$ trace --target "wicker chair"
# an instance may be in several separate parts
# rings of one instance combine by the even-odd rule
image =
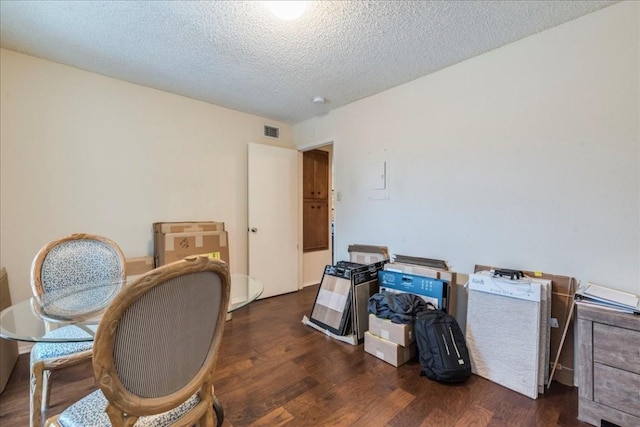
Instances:
[[[215,411],[218,425],[222,425],[222,409],[214,395],[212,381],[226,317],[230,291],[230,277],[226,263],[202,257],[192,257],[151,270],[124,289],[107,308],[99,325],[94,344],[93,370],[99,390],[83,398],[46,423],[50,426],[76,427],[83,426],[190,426],[198,423],[201,427],[212,426]]]
[[[34,259],[31,269],[31,284],[34,295],[34,308],[53,321],[73,320],[75,314],[79,316],[103,309],[118,290],[117,286],[108,287],[100,285],[108,283],[121,285],[126,277],[124,256],[117,244],[105,237],[87,234],[75,234],[49,243],[40,250]],[[36,343],[31,350],[30,363],[31,386],[30,395],[30,427],[40,427],[42,423],[42,415],[48,407],[50,394],[50,376],[53,371],[78,363],[91,357],[93,344],[91,340],[80,342],[56,343]],[[91,333],[74,326],[63,326],[48,332],[48,337],[65,336],[91,337]],[[95,291],[87,293],[87,288],[92,286]],[[53,300],[68,303],[55,304]]]

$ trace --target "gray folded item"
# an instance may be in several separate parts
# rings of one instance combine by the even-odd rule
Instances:
[[[395,323],[402,323],[406,324],[413,323],[416,316],[427,309],[424,300],[420,297],[416,295],[408,293],[401,293],[381,292],[373,295],[369,298],[368,305],[368,312],[373,314],[381,318],[389,319]]]

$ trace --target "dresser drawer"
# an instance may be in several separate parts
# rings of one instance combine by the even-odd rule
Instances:
[[[600,363],[635,373],[640,375],[640,332],[628,329],[611,326],[606,324],[593,323],[593,352],[594,362]]]
[[[593,400],[604,405],[626,412],[640,418],[640,375],[596,363],[594,363],[594,387]]]

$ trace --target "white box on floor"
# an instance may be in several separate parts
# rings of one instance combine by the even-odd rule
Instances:
[[[515,391],[534,399],[544,392],[544,386],[547,382],[549,357],[551,281],[547,280],[527,277],[517,279],[495,276],[491,271],[482,271],[469,275],[466,339],[472,366],[473,373]]]
[[[364,335],[364,348],[365,352],[369,353],[386,362],[396,367],[400,366],[415,357],[416,349],[414,342],[407,347],[404,347],[392,342],[372,334],[367,331]]]

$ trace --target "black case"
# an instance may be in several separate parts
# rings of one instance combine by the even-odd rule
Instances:
[[[472,375],[471,363],[465,337],[454,317],[440,310],[430,308],[418,316],[415,321],[414,328],[420,363],[422,367],[422,375],[434,380],[449,383],[464,381]]]

